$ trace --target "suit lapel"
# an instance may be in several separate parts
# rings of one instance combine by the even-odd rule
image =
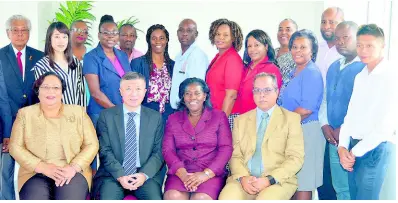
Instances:
[[[110,60],[105,54],[100,44],[99,44],[97,48],[98,48],[97,51],[98,55],[101,57],[102,61],[102,65],[111,72],[112,72],[118,76],[120,77],[119,73],[116,70],[112,64]],[[115,56],[117,57],[116,53]]]
[[[141,106],[140,121],[139,139],[139,146],[140,146],[138,150],[139,150],[140,162],[141,166],[143,165],[143,161],[147,159],[144,156],[144,150],[151,150],[149,146],[145,143],[147,143],[147,139],[153,139],[153,138],[148,136],[153,135],[153,133],[148,133],[148,130],[151,129],[151,116],[148,112],[146,108],[147,107]]]
[[[192,125],[189,120],[187,111],[185,110],[184,110],[181,115],[180,119],[180,122],[184,123],[182,125],[182,130],[186,133],[192,136],[193,135],[195,135],[195,131]]]
[[[247,130],[246,136],[248,137],[249,141],[249,145],[247,150],[248,156],[246,156],[245,164],[246,163],[252,158],[256,148],[257,135],[256,116],[256,109],[255,109],[251,111],[250,110],[248,117],[247,125],[246,132]]]
[[[61,134],[61,140],[64,152],[68,163],[71,161],[71,157],[70,144],[70,130],[76,127],[75,121],[77,123],[75,115],[63,110],[64,106],[62,106],[61,113],[62,113],[61,122],[61,127],[62,131],[60,132]]]
[[[17,62],[15,54],[11,44],[9,45],[9,49],[7,53],[6,54],[11,64],[11,66],[14,72],[18,79],[18,83],[19,82],[21,86],[23,86],[23,82],[22,75],[20,72]]]
[[[123,105],[121,105],[117,107],[116,111],[117,111],[113,118],[115,123],[116,128],[119,136],[121,153],[122,160],[123,160],[125,152],[125,133],[124,122]]]
[[[205,109],[202,116],[201,117],[194,130],[195,130],[196,134],[198,134],[204,130],[206,126],[206,122],[211,119],[211,110],[210,110],[207,108],[205,108]],[[188,121],[190,124],[189,120]]]

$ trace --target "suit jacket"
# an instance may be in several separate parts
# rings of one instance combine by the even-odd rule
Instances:
[[[121,77],[105,54],[102,45],[98,44],[98,46],[89,52],[84,55],[83,66],[83,74],[94,74],[98,76],[100,89],[108,98],[113,104],[117,105],[122,104],[122,98],[119,91]],[[125,73],[130,72],[131,70],[129,64],[128,56],[123,51],[113,48],[114,53],[122,67]],[[91,97],[87,110],[88,114],[98,114],[105,108],[100,105]]]
[[[0,49],[0,60],[2,64],[4,83],[6,87],[7,91],[7,98],[12,117],[6,115],[4,123],[5,123],[4,130],[4,138],[9,138],[11,133],[12,124],[14,121],[17,113],[20,108],[34,104],[38,102],[37,97],[33,90],[34,74],[31,70],[35,63],[43,57],[44,53],[28,46],[26,46],[25,63],[25,77],[23,81],[18,65],[16,57],[12,45],[10,44]]]
[[[194,173],[202,171],[207,168],[211,169],[217,177],[226,175],[225,166],[231,157],[233,149],[231,132],[226,115],[221,110],[206,108],[205,109],[200,119],[195,127],[193,127],[188,118],[187,110],[179,111],[171,115],[167,121],[162,149],[164,158],[168,166],[168,174],[174,175],[179,168],[186,168],[188,172]]]
[[[2,67],[1,60],[0,63],[0,144],[1,144],[3,139],[3,135],[6,133],[5,130],[4,126],[6,125],[6,117],[11,118],[11,112],[8,101],[7,90],[5,84]]]
[[[297,185],[297,179],[296,174],[302,167],[304,160],[304,139],[299,115],[277,106],[276,106],[272,114],[263,139],[262,148],[262,155],[264,170],[262,177],[269,175],[273,176],[281,185],[288,183]],[[256,147],[256,139],[257,135],[256,131],[256,108],[236,118],[234,122],[233,135],[234,150],[230,162],[231,177],[227,181],[236,181],[237,178],[244,176],[250,176],[250,172],[247,166],[255,151]]]
[[[120,177],[125,175],[124,172],[123,163],[125,151],[125,131],[124,124],[123,105],[116,105],[118,106],[103,110],[100,115],[97,125],[97,133],[99,138],[100,148],[99,152],[100,160],[100,165],[94,179],[94,190],[97,191],[101,185],[103,177],[113,177],[115,180]],[[139,138],[139,154],[141,167],[136,171],[144,173],[150,178],[153,178],[162,186],[166,170],[162,154],[161,147],[163,136],[163,121],[160,113],[146,107],[141,106]]]
[[[10,141],[10,154],[20,165],[18,177],[18,185],[19,191],[27,180],[36,174],[35,169],[40,162],[45,160],[46,156],[46,119],[40,107],[40,103],[20,109],[12,129],[12,135]],[[90,188],[92,177],[92,172],[90,164],[98,152],[99,145],[93,125],[89,117],[85,112],[85,108],[77,105],[66,105],[65,103],[61,109],[61,125],[60,136],[67,163],[72,164],[77,164],[82,170],[82,174],[86,179]]]

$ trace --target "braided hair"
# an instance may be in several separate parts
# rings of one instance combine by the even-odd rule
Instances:
[[[232,44],[236,51],[238,51],[242,48],[243,36],[242,31],[240,27],[236,22],[228,20],[229,19],[219,19],[211,23],[209,34],[209,38],[213,46],[215,43],[215,38],[217,31],[218,27],[222,25],[227,25],[230,27],[232,38],[233,36],[233,42]]]
[[[165,63],[168,64],[172,61],[169,56],[168,50],[169,34],[169,33],[163,25],[159,24],[155,24],[148,28],[146,36],[146,40],[148,47],[148,49],[145,55],[146,60],[149,66],[150,72],[151,74],[153,70],[152,48],[151,45],[151,35],[154,31],[159,29],[163,31],[165,34],[167,41],[166,46],[164,52]],[[171,70],[169,70],[169,66],[167,66],[169,76],[171,72]]]

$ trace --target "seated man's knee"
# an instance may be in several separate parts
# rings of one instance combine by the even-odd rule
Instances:
[[[208,194],[204,193],[195,193],[193,194],[192,194],[190,199],[193,200],[213,200]]]
[[[242,188],[239,182],[228,182],[222,190],[219,196],[219,200],[242,200],[246,199],[246,193]]]
[[[189,198],[189,194],[185,192],[181,192],[176,190],[169,190],[165,192],[164,197],[165,200],[188,200]]]
[[[296,190],[296,187],[292,185],[287,185],[284,187],[283,187],[279,185],[272,185],[268,187],[259,192],[256,198],[256,200],[289,200],[294,194]]]

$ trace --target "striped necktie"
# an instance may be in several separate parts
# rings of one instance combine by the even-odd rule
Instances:
[[[257,132],[256,145],[256,149],[252,158],[251,163],[251,174],[256,177],[261,177],[262,171],[261,169],[263,165],[262,156],[262,144],[265,133],[267,126],[267,120],[269,116],[268,113],[263,113],[261,116],[262,119],[259,127]]]
[[[137,153],[137,140],[136,129],[136,125],[134,121],[134,118],[137,114],[135,112],[131,112],[127,114],[129,115],[129,116],[126,128],[125,141],[125,153],[123,165],[125,173],[125,175],[130,175],[136,173],[137,167],[136,169]]]

